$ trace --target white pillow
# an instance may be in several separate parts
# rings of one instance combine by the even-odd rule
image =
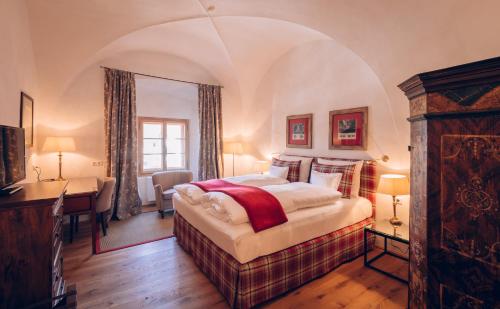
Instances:
[[[307,183],[309,179],[309,175],[313,158],[304,157],[296,156],[281,155],[280,154],[279,159],[285,161],[301,161],[299,172],[299,182],[305,182]]]
[[[359,196],[360,184],[361,170],[364,162],[363,160],[359,161],[355,161],[335,160],[329,160],[318,158],[317,161],[319,164],[330,165],[337,165],[341,166],[350,165],[356,164],[354,171],[351,190],[351,197],[355,198]]]
[[[283,167],[275,166],[271,165],[269,169],[269,175],[285,179],[287,179],[289,168],[288,166]]]
[[[311,173],[310,183],[316,185],[331,188],[336,191],[338,191],[338,188],[343,174],[341,173],[325,173],[319,172],[312,170]]]

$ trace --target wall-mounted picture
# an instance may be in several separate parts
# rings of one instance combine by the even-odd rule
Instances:
[[[34,104],[34,100],[28,95],[21,91],[20,114],[20,127],[25,129],[25,146],[33,146],[33,120]]]
[[[356,108],[332,111],[329,112],[329,124],[330,129],[329,140],[329,149],[358,150],[367,150],[367,138],[368,116],[368,107],[359,107],[361,108]]]
[[[286,144],[288,148],[312,148],[312,114],[305,114],[301,115],[293,115],[287,117],[287,139]]]

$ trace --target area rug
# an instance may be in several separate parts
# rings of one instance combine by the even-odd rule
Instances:
[[[98,225],[99,231],[97,238],[96,248],[97,254],[113,251],[139,245],[168,238],[173,236],[173,216],[167,215],[163,220],[157,212],[144,212],[139,215],[131,217],[125,220],[117,221],[110,221],[106,236],[103,235],[100,224]]]

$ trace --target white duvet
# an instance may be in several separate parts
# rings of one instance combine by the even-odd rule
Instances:
[[[277,198],[286,213],[291,213],[300,209],[330,205],[339,199],[342,195],[340,192],[324,187],[301,182],[296,182],[287,184],[264,186],[260,188],[270,193]],[[245,210],[241,205],[228,195],[220,192],[209,192],[206,193],[202,204],[209,214],[225,222],[233,224],[240,224],[250,222]]]
[[[288,180],[278,177],[270,175],[258,174],[251,174],[247,175],[223,178],[223,180],[236,184],[254,186],[259,187],[271,185],[279,185],[289,183]],[[174,189],[186,200],[193,205],[199,204],[206,201],[207,196],[205,196],[205,192],[197,186],[187,183],[174,186]]]

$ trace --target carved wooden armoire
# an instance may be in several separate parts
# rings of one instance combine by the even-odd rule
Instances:
[[[410,272],[409,285],[409,308],[500,308],[500,213],[499,209],[500,177],[500,57],[416,75],[399,85],[410,101],[411,147]]]

